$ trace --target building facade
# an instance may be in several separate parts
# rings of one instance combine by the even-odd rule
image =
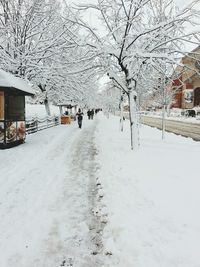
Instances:
[[[174,102],[173,107],[186,109],[190,109],[195,107],[200,106],[200,46],[199,46],[187,55],[186,56],[182,58],[181,63],[182,67],[178,66],[176,70],[175,70],[178,75],[177,74],[177,79],[173,80],[172,85],[172,89],[175,93]]]

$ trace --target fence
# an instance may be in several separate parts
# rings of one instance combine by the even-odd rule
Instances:
[[[26,133],[29,134],[34,133],[38,131],[52,127],[60,124],[60,120],[59,116],[51,116],[53,117],[37,118],[37,117],[29,119],[26,120]]]

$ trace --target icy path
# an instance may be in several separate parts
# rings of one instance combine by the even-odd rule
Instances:
[[[78,129],[76,123],[69,126],[63,125],[52,128],[28,137],[25,144],[9,150],[0,151],[0,168],[1,172],[0,183],[0,266],[5,267],[55,267],[64,266],[89,267],[102,266],[102,259],[101,252],[102,248],[100,231],[102,226],[98,221],[98,217],[93,215],[96,203],[96,179],[95,172],[98,167],[95,163],[95,159],[96,149],[93,141],[96,121],[86,122],[82,130]]]

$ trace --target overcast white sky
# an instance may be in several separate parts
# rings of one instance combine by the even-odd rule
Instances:
[[[87,19],[90,23],[92,25],[95,27],[97,27],[101,28],[100,23],[98,20],[97,16],[96,14],[91,12],[89,14],[87,11]],[[67,3],[72,4],[79,4],[83,3],[84,4],[91,3],[93,4],[99,2],[96,0],[65,0]],[[194,0],[175,0],[178,7],[182,8],[186,5],[187,5],[193,1]],[[200,0],[199,1],[200,3]]]
[[[87,13],[87,17],[86,18],[87,20],[92,26],[97,28],[100,29],[100,32],[103,32],[103,27],[101,25],[100,21],[98,19],[96,14],[89,12],[91,13]],[[97,0],[66,0],[67,3],[72,4],[79,4],[84,3],[82,4],[91,3],[93,4],[97,2]],[[193,1],[191,0],[176,0],[176,4],[181,8],[182,8],[187,5],[191,3]],[[190,51],[196,47],[196,45],[191,44],[187,44],[185,48],[188,51]],[[104,84],[107,80],[107,77],[103,77],[102,80],[103,81],[99,83],[102,84],[100,83]],[[199,1],[200,3],[200,0]]]
[[[66,0],[67,3],[73,3],[77,4],[82,3],[93,3],[93,4],[98,1],[94,0]],[[193,1],[191,0],[176,0],[177,5],[182,5],[187,4]]]
[[[104,31],[100,21],[99,22],[97,12],[95,15],[95,11],[91,11],[86,13],[86,19],[89,23],[91,25],[94,27],[99,29],[100,30],[99,32],[103,34]],[[98,2],[97,0],[65,0],[67,3],[72,4],[81,4],[81,3],[85,4],[90,3],[94,4]],[[194,0],[175,0],[177,5],[180,8],[182,8],[187,5],[191,3]],[[189,44],[188,44],[187,47],[187,49],[191,50],[196,46]],[[200,9],[200,0],[199,1],[199,11]],[[189,31],[189,28],[188,29]]]

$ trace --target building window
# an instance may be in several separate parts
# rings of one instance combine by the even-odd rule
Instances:
[[[8,96],[7,111],[7,119],[10,120],[17,121],[21,121],[25,120],[25,103],[24,96]]]
[[[184,99],[186,103],[193,103],[194,95],[193,90],[185,90],[184,93]]]

